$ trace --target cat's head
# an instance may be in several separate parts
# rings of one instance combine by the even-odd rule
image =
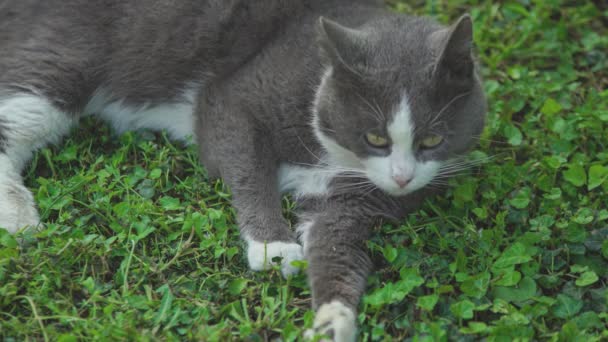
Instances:
[[[392,195],[399,196],[408,194],[427,185],[449,168],[449,162],[462,155],[475,143],[483,127],[486,110],[486,102],[480,80],[476,74],[472,48],[472,25],[470,17],[465,15],[450,27],[444,27],[428,19],[398,16],[381,19],[356,29],[348,28],[329,20],[321,18],[319,24],[319,41],[326,70],[316,94],[313,125],[318,139],[326,151],[326,159],[330,167],[364,174],[375,186]]]

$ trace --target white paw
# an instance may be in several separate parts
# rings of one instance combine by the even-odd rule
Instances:
[[[275,242],[266,243],[254,241],[247,239],[248,247],[247,255],[250,269],[257,271],[265,270],[271,268],[273,263],[272,259],[276,257],[281,257],[281,270],[284,277],[294,274],[299,273],[299,268],[292,266],[290,262],[297,260],[303,260],[304,258],[302,247],[298,243]]]
[[[318,309],[314,320],[313,329],[308,330],[305,334],[305,339],[312,340],[315,336],[320,335],[330,336],[331,340],[322,339],[319,341],[348,342],[352,342],[356,341],[357,330],[355,312],[339,301],[335,300],[330,303],[324,304]]]
[[[15,233],[22,228],[27,227],[36,227],[39,223],[39,217],[34,202],[33,197],[29,190],[18,180],[14,180],[0,177],[0,228],[5,228],[10,233]]]

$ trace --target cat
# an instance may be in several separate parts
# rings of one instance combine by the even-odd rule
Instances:
[[[182,0],[1,0],[0,5],[0,226],[11,232],[41,224],[32,196],[19,175],[36,149],[59,141],[83,115],[94,114],[110,122],[117,132],[141,129],[166,130],[172,138],[185,141],[192,136],[200,149],[200,159],[212,178],[221,177],[231,190],[241,236],[247,246],[247,259],[251,270],[267,270],[278,256],[284,277],[299,272],[291,261],[305,259],[316,317],[310,334],[324,334],[336,341],[355,341],[357,308],[372,264],[365,250],[371,228],[379,221],[400,222],[429,196],[438,193],[455,162],[473,146],[484,125],[487,105],[472,50],[473,30],[470,16],[464,15],[449,27],[429,19],[393,13],[377,0]],[[289,192],[298,203],[298,222],[294,232],[281,212],[282,194]]]

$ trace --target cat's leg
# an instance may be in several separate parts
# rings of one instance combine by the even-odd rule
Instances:
[[[0,90],[0,227],[4,228],[13,233],[27,226],[38,226],[39,218],[31,192],[25,187],[21,176],[21,172],[35,150],[49,143],[55,143],[67,132],[74,121],[72,115],[66,114],[44,96],[35,91],[4,91]]]
[[[201,121],[197,131],[202,161],[209,169],[210,174],[220,175],[232,191],[232,204],[235,209],[241,236],[247,245],[247,257],[250,268],[255,271],[270,269],[274,258],[281,257],[281,272],[285,276],[298,272],[298,268],[292,266],[291,261],[303,259],[302,247],[297,243],[295,236],[282,214],[281,196],[277,182],[278,174],[278,162],[267,133],[248,120],[240,113],[233,112],[230,105],[223,104],[217,107],[222,109],[222,119],[207,113],[207,121]],[[206,107],[206,111],[212,111],[215,107]],[[215,99],[215,104],[222,99]]]
[[[106,60],[103,37],[95,32],[100,26],[65,14],[77,10],[76,6],[56,6],[42,2],[32,11],[33,3],[6,7],[7,2],[0,1],[0,12],[9,8],[15,10],[0,14],[2,18],[0,38],[0,226],[14,232],[25,226],[36,226],[39,221],[32,195],[22,182],[21,172],[36,150],[50,143],[56,143],[67,133],[84,107],[101,76],[101,68],[95,67]]]
[[[287,276],[295,273],[299,270],[291,265],[291,261],[303,259],[302,247],[297,243],[293,233],[282,215],[281,202],[281,195],[276,184],[277,172],[276,164],[269,155],[264,155],[264,143],[260,141],[255,145],[243,144],[238,150],[238,155],[231,154],[229,165],[222,170],[223,179],[230,187],[233,197],[232,203],[236,210],[238,224],[240,228],[241,236],[247,244],[247,257],[250,269],[257,271],[268,269],[271,265],[275,257],[281,257],[281,267],[282,275]]]
[[[358,304],[364,292],[367,277],[371,268],[371,262],[366,250],[366,242],[372,221],[367,217],[351,212],[358,206],[354,205],[347,208],[338,206],[327,208],[321,213],[304,220],[298,228],[304,247],[306,258],[308,262],[308,276],[310,285],[312,289],[313,307],[316,311],[313,328],[306,333],[306,337],[311,338],[315,335],[327,335],[337,342],[351,342],[356,340],[357,332],[357,326],[356,321]]]

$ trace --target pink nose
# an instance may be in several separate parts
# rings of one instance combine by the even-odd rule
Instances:
[[[393,179],[397,184],[400,188],[404,188],[406,186],[411,182],[411,178],[407,178],[403,176],[397,175],[392,176]]]

